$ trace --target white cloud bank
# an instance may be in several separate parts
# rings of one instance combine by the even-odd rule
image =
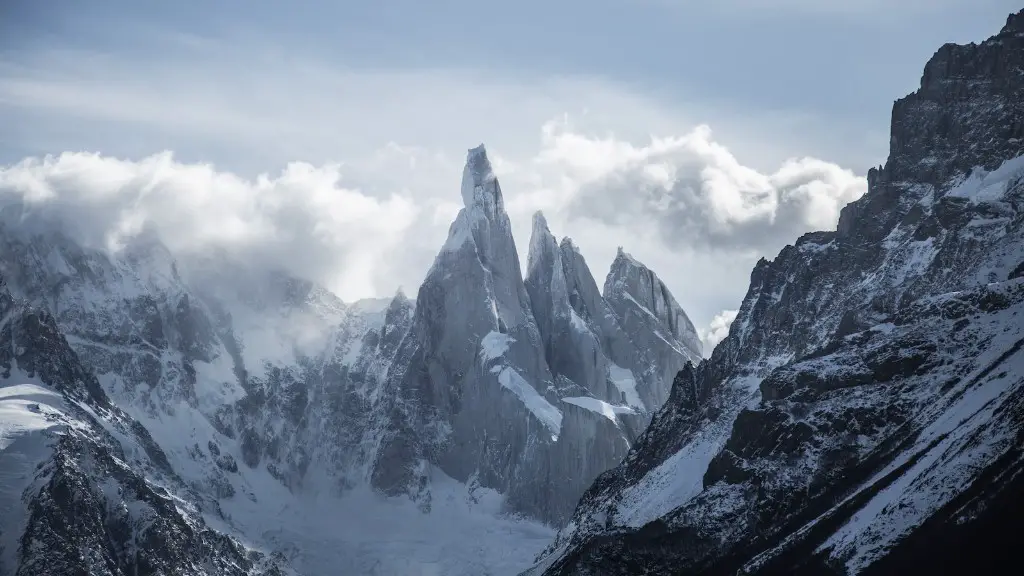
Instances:
[[[0,187],[5,205],[11,200],[23,202],[28,211],[41,215],[87,246],[115,251],[128,239],[152,224],[164,242],[175,253],[201,252],[212,247],[221,247],[249,261],[259,261],[288,270],[298,276],[329,282],[338,292],[353,295],[372,293],[373,262],[395,250],[418,212],[413,200],[395,194],[381,200],[339,185],[340,175],[338,165],[316,166],[293,162],[279,176],[246,180],[204,164],[181,164],[166,152],[134,162],[85,153],[65,153],[55,157],[26,160],[0,171]]]
[[[667,244],[682,248],[716,250],[778,249],[805,231],[830,228],[836,224],[841,207],[866,192],[865,180],[834,164],[811,158],[790,159],[769,175],[743,165],[726,147],[714,141],[710,127],[702,125],[682,137],[655,138],[643,147],[610,138],[593,139],[550,124],[545,127],[544,144],[537,163],[552,166],[566,185],[547,200],[562,199],[560,208],[575,216],[581,216],[629,227],[657,227]]]
[[[727,337],[731,326],[738,314],[738,310],[724,310],[712,319],[707,329],[700,332],[701,338],[705,346],[705,355],[709,357],[715,346]]]
[[[484,141],[501,179],[518,246],[527,249],[532,211],[543,209],[555,234],[572,236],[583,251],[600,283],[620,244],[660,274],[696,324],[707,326],[720,311],[738,307],[757,257],[772,255],[803,232],[834,227],[840,206],[865,192],[865,179],[832,163],[804,157],[808,151],[864,159],[832,123],[825,132],[819,119],[788,112],[723,110],[704,102],[666,102],[604,79],[581,77],[538,78],[507,71],[360,69],[306,55],[277,53],[258,37],[213,41],[170,37],[154,57],[69,50],[0,54],[0,164],[0,203],[27,202],[91,245],[112,246],[149,224],[161,232],[165,242],[180,252],[219,246],[254,261],[324,283],[345,299],[391,294],[400,285],[413,294],[443,241],[461,200],[458,190],[465,150]]]
[[[177,162],[169,152],[133,161],[86,153],[64,153],[58,156],[25,160],[0,169],[0,204],[23,204],[90,246],[115,250],[125,239],[152,225],[172,250],[183,253],[219,247],[246,259],[324,283],[347,299],[392,293],[397,286],[416,287],[428,268],[458,207],[459,166],[445,155],[391,145],[359,163],[350,180],[377,183],[372,191],[348,181],[345,165],[291,163],[279,174],[248,179],[210,165]],[[768,175],[743,165],[702,126],[683,136],[653,139],[644,145],[575,131],[565,122],[550,122],[541,131],[539,150],[525,157],[509,157],[491,149],[521,250],[527,248],[531,213],[542,208],[556,232],[572,236],[583,248],[600,280],[618,245],[625,245],[662,275],[699,324],[707,321],[711,304],[702,302],[702,294],[725,290],[742,295],[752,258],[764,251],[771,253],[807,230],[834,227],[840,206],[864,193],[865,180],[832,164],[812,159],[792,159]],[[713,317],[705,338],[711,346],[727,334],[728,312]],[[435,180],[396,182],[392,174],[411,168]]]

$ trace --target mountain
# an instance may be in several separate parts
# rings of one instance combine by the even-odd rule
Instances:
[[[349,313],[344,303],[322,288],[275,271],[255,271],[219,253],[180,263],[152,232],[133,239],[117,257],[79,245],[57,231],[26,224],[18,215],[19,226],[7,226],[3,235],[4,273],[10,286],[22,299],[50,312],[84,365],[94,372],[113,401],[150,428],[164,449],[183,464],[175,469],[192,485],[216,498],[252,490],[233,482],[231,471],[238,465],[266,467],[285,484],[315,480],[304,473],[312,458],[325,463],[326,478],[315,479],[339,485],[357,482],[347,474],[357,474],[368,397],[386,366],[381,366],[396,338],[382,338],[380,313]],[[407,324],[412,304],[400,296],[395,298],[394,330]],[[239,448],[226,454],[218,449],[225,444]]]
[[[701,344],[688,318],[655,274],[621,250],[601,291],[578,249],[567,238],[558,243],[537,214],[525,280],[499,185],[482,146],[469,151],[462,181],[463,207],[414,301],[404,295],[346,303],[321,286],[218,250],[174,255],[156,230],[147,227],[115,250],[78,237],[45,209],[0,196],[0,273],[5,281],[4,350],[0,375],[0,509],[9,521],[0,523],[0,574],[147,573],[162,574],[357,573],[402,574],[427,566],[447,574],[514,573],[526,568],[597,476],[620,461],[669,395],[670,375],[701,356]]]
[[[869,172],[869,192],[843,209],[836,231],[805,234],[771,261],[762,259],[752,271],[750,286],[727,337],[704,362],[685,366],[675,377],[668,399],[619,466],[601,475],[584,495],[568,523],[529,573],[560,574],[812,574],[997,573],[1018,560],[1012,535],[1024,511],[1024,182],[1024,11],[1010,16],[1000,33],[979,44],[945,45],[927,62],[919,89],[893,105],[889,160]]]
[[[701,355],[700,342],[690,322],[658,278],[636,261],[621,253],[607,279],[614,290],[604,299],[582,257],[569,240],[558,246],[541,213],[535,216],[529,254],[527,279],[523,278],[499,182],[494,175],[484,147],[469,150],[462,183],[463,205],[441,250],[418,293],[415,317],[387,380],[388,419],[373,468],[373,486],[390,495],[408,494],[427,508],[431,499],[428,478],[432,465],[458,481],[493,489],[507,496],[509,509],[552,523],[562,523],[588,484],[601,472],[617,463],[667,395],[669,381],[662,377]],[[657,339],[661,348],[647,347]]]
[[[213,573],[237,575],[285,575],[276,560],[209,526],[195,503],[172,496],[191,494],[146,429],[110,401],[96,377],[84,367],[49,313],[15,299],[0,281],[0,375],[4,382],[0,394],[0,572],[22,576],[70,574],[117,574],[136,573],[201,575]]]

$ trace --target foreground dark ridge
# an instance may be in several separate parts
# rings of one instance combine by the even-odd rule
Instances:
[[[599,477],[532,572],[550,574],[815,574],[992,573],[1020,561],[1012,539],[1024,514],[1024,212],[1024,11],[1010,16],[1001,32],[980,44],[943,46],[926,65],[919,90],[893,104],[890,154],[885,166],[869,171],[869,193],[843,210],[836,232],[807,233],[771,261],[761,260],[752,272],[750,286],[729,335],[706,361],[684,368],[675,379],[669,400],[620,465]]]

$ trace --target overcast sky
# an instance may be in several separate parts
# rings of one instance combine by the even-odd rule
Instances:
[[[979,41],[995,33],[1019,3],[999,0],[596,0],[301,2],[238,0],[168,2],[1,0],[0,10],[0,191],[59,205],[86,239],[109,243],[151,221],[179,251],[217,244],[254,250],[270,263],[326,283],[346,299],[392,294],[399,285],[414,295],[460,205],[459,182],[465,150],[483,141],[494,161],[524,259],[532,211],[543,209],[555,234],[574,237],[601,283],[619,244],[660,274],[697,325],[719,337],[747,288],[750,269],[759,256],[771,257],[805,231],[834,228],[840,207],[864,193],[866,168],[885,162],[891,101],[915,89],[925,61],[942,43]]]

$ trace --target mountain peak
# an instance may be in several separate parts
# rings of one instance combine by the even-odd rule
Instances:
[[[495,176],[484,145],[482,144],[468,150],[462,183],[462,194],[465,207],[470,208],[476,206],[484,207],[492,216],[499,207],[503,209],[503,205],[500,187]]]
[[[647,266],[633,257],[632,255],[625,251],[623,247],[619,246],[617,249],[616,257],[612,265],[612,271],[619,269],[625,266],[631,268],[635,268],[643,270],[648,270]]]
[[[660,282],[652,271],[645,265],[634,258],[620,246],[617,250],[617,254],[610,267],[606,280],[604,294],[606,298],[614,292],[625,290],[630,291],[637,291],[639,287],[633,285],[638,282],[648,283],[655,282]],[[650,288],[640,289],[641,292],[647,292]]]
[[[391,319],[392,321],[403,316],[410,317],[415,307],[415,301],[411,299],[406,295],[404,290],[400,287],[390,299],[387,299],[387,304],[384,309],[385,319]]]
[[[467,158],[470,159],[478,158],[485,162],[487,161],[487,154],[485,145],[482,143],[475,147],[471,148],[467,151]]]
[[[1006,23],[999,34],[1024,33],[1024,9],[1023,9],[1015,13],[1011,13],[1007,18]]]
[[[541,211],[536,211],[532,218],[532,229],[527,261],[528,276],[536,275],[538,266],[557,266],[557,274],[561,274],[561,263],[558,258],[559,254],[556,240],[550,230],[546,219]]]
[[[538,210],[532,215],[532,224],[529,255],[528,261],[533,259],[535,252],[549,246],[553,249],[557,249],[557,242],[551,232],[546,219],[542,212]]]
[[[614,306],[637,306],[645,313],[654,317],[666,327],[673,338],[683,344],[693,359],[697,361],[701,358],[703,351],[701,342],[692,323],[663,282],[651,269],[624,251],[622,247],[618,247],[616,257],[612,264],[605,281],[603,296]]]
[[[1001,32],[980,43],[962,44],[946,43],[925,64],[918,89],[895,102],[891,112],[889,154],[883,168],[871,171],[867,194],[842,208],[837,229],[840,237],[872,242],[887,236],[930,187],[942,189],[955,180],[963,178],[977,167],[992,172],[1006,160],[1024,154],[1024,124],[1020,120],[1023,109],[1019,95],[1024,84],[1020,71],[1024,63],[1024,11],[1009,16]],[[915,182],[922,186],[904,187],[904,182]]]
[[[549,227],[545,217],[542,211],[538,210],[532,215],[532,229],[534,234],[541,232],[546,232],[550,235]]]

